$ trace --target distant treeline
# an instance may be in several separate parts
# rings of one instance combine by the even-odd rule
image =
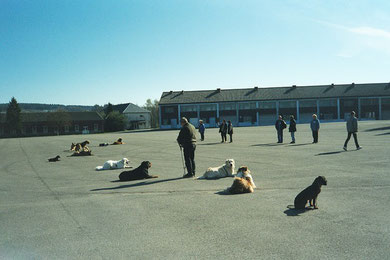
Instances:
[[[71,105],[48,104],[28,103],[19,103],[19,107],[20,107],[22,111],[38,112],[43,111],[53,111],[62,110],[70,112],[91,111],[96,111],[96,107],[92,106]],[[5,104],[0,104],[0,112],[6,112],[9,104],[7,103],[3,103]]]

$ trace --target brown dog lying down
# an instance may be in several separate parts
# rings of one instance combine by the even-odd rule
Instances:
[[[73,143],[71,145],[71,149],[69,150],[74,151],[80,151],[82,147],[83,149],[87,144],[91,143],[87,140],[81,143],[75,143],[77,144]]]
[[[151,166],[152,164],[148,161],[143,161],[140,166],[133,170],[127,171],[123,171],[119,176],[120,181],[125,181],[138,180],[152,178],[158,178],[158,176],[154,175],[149,175],[148,170]]]
[[[119,138],[118,140],[111,144],[114,145],[124,144],[124,142],[122,142],[122,138]]]
[[[54,162],[59,161],[60,156],[58,154],[56,157],[48,159],[49,162]]]
[[[305,209],[307,202],[309,201],[310,206],[314,206],[314,209],[318,209],[316,202],[318,196],[321,191],[321,186],[323,185],[327,185],[327,181],[325,177],[323,176],[319,176],[314,180],[313,184],[305,189],[297,195],[294,201],[294,205],[295,209]]]
[[[92,151],[86,146],[83,146],[85,147],[78,149],[80,150],[75,150],[75,152],[70,156],[88,156],[92,155]]]
[[[238,170],[235,178],[233,183],[231,187],[227,189],[228,192],[234,194],[250,193],[254,192],[254,188],[256,188],[256,186],[253,181],[253,179],[247,166],[241,166]]]

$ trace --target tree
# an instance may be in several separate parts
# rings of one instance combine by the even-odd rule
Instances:
[[[110,103],[108,103],[104,110],[105,114],[108,115],[112,112],[113,112],[113,105]]]
[[[11,100],[9,103],[6,114],[6,123],[7,131],[12,135],[17,134],[15,135],[20,135],[22,126],[21,117],[21,110],[17,101],[13,96]]]
[[[63,128],[67,126],[71,126],[72,119],[71,118],[70,114],[64,110],[60,109],[56,110],[58,111],[52,112],[48,112],[48,116],[47,118],[49,123],[57,129],[57,134],[59,135],[62,131]]]
[[[120,131],[124,130],[125,126],[125,118],[123,114],[122,114],[118,111],[112,111],[114,112],[109,113],[106,118],[105,121],[105,131],[108,132]]]
[[[151,127],[154,128],[158,128],[159,126],[159,111],[158,100],[154,100],[153,103],[151,99],[147,99],[147,100],[144,106],[142,107],[151,112]]]

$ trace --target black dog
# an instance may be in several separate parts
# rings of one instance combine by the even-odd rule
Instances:
[[[58,154],[56,157],[48,159],[49,162],[54,162],[59,161],[60,156]]]
[[[119,180],[121,181],[125,181],[138,180],[152,178],[158,178],[158,176],[154,175],[150,175],[148,174],[148,170],[151,166],[151,163],[148,161],[143,161],[140,166],[133,170],[129,171],[123,171],[119,176]]]
[[[317,197],[321,191],[321,186],[323,185],[327,185],[327,181],[325,177],[323,176],[318,176],[314,181],[312,185],[308,187],[298,194],[295,199],[294,202],[295,209],[305,209],[305,207],[307,203],[308,200],[310,205],[310,206],[314,206],[314,209],[318,209],[317,205],[316,204]]]

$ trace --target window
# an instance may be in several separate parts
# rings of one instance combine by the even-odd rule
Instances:
[[[94,130],[95,132],[99,131],[99,124],[95,123],[94,126]]]
[[[43,133],[47,134],[48,132],[48,126],[43,126]]]
[[[69,127],[67,124],[64,128],[65,133],[69,133]]]
[[[33,134],[37,134],[37,126],[32,126],[32,132]]]
[[[74,126],[75,132],[79,132],[79,125],[76,125]]]

